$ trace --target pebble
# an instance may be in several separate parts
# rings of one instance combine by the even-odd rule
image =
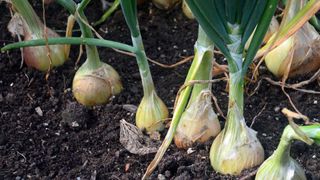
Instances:
[[[74,121],[71,123],[71,127],[79,127],[80,126],[78,122]]]
[[[39,106],[35,108],[36,113],[40,116],[42,117],[43,116],[43,112],[41,108]]]
[[[157,176],[158,180],[166,180],[166,177],[162,174],[158,174],[158,178]]]
[[[276,106],[274,109],[275,112],[279,112],[280,108],[281,107]]]
[[[132,112],[130,113],[135,113],[137,110],[137,106],[130,104],[126,104],[122,106],[124,110],[125,109],[127,111]]]
[[[261,133],[263,134],[261,135],[266,137],[268,135],[265,133]]]
[[[191,148],[188,148],[187,153],[187,154],[191,154],[196,151]]]
[[[318,101],[316,100],[314,100],[313,104],[318,104]]]

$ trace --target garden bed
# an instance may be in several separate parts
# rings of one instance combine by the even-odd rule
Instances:
[[[129,153],[119,142],[120,120],[124,119],[133,124],[135,115],[123,105],[138,105],[142,97],[142,88],[138,68],[134,58],[105,48],[99,48],[100,58],[105,62],[113,66],[121,76],[124,87],[123,92],[106,105],[87,109],[77,103],[73,97],[71,89],[72,79],[76,71],[75,60],[78,55],[78,47],[73,47],[69,61],[64,65],[51,71],[48,80],[45,79],[45,74],[24,66],[20,69],[21,58],[20,51],[16,50],[0,54],[0,179],[46,179],[73,179],[77,178],[86,179],[94,178],[101,179],[140,179],[153,158],[154,154],[140,156]],[[179,6],[169,11],[162,11],[157,9],[149,2],[139,8],[139,18],[142,35],[148,57],[164,64],[173,64],[188,56],[193,55],[193,45],[196,39],[197,31],[197,23],[184,17]],[[282,93],[281,88],[270,84],[266,81],[262,81],[261,85],[254,95],[245,97],[245,117],[249,126],[255,118],[252,128],[258,132],[258,137],[264,147],[266,157],[270,156],[275,149],[280,139],[281,134],[288,121],[280,110],[285,107],[291,108],[287,97]],[[190,154],[185,150],[178,150],[173,143],[170,147],[151,178],[182,179],[230,179],[251,177],[257,168],[247,170],[237,177],[226,176],[213,172],[208,158],[211,141],[204,145],[198,145],[193,148],[194,152]],[[150,63],[152,73],[158,94],[172,110],[175,97],[179,87],[183,84],[190,62],[171,69],[167,69]],[[320,150],[315,146],[308,146],[303,143],[297,142],[293,144],[292,155],[305,169],[308,179],[320,179]],[[96,30],[105,38],[119,41],[131,44],[130,33],[119,10],[106,22]],[[297,91],[287,90],[297,108],[314,122],[320,122],[320,96]],[[56,30],[64,30],[67,14],[59,5],[51,5],[46,9],[47,25]],[[0,9],[3,14],[0,18],[0,39],[1,45],[16,41],[7,30],[6,26],[10,19],[10,12],[2,2]],[[217,98],[222,111],[226,113],[228,100],[225,81],[213,84],[213,93]],[[91,22],[98,19],[102,15],[101,6],[96,2],[86,10]],[[320,90],[316,81],[306,86],[307,89]],[[265,77],[275,78],[262,67],[260,77]],[[292,79],[288,82],[294,83],[312,76],[308,76]],[[41,15],[41,4],[36,4],[37,11]],[[253,83],[248,90],[252,92],[257,85]],[[218,63],[225,63],[221,58],[217,58]],[[83,55],[80,64],[86,59]],[[222,125],[224,120],[220,118]]]

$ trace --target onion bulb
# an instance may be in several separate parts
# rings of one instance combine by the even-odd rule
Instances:
[[[173,7],[182,0],[152,0],[153,3],[157,8],[167,10]]]
[[[175,134],[174,141],[178,148],[187,148],[191,146],[195,142],[203,143],[211,138],[216,136],[221,130],[220,125],[218,118],[216,114],[213,110],[211,102],[211,91],[206,89],[201,91],[197,98],[189,105],[182,115]]]
[[[94,69],[90,69],[87,67],[88,61],[86,61],[78,70],[74,78],[72,87],[74,96],[78,102],[86,106],[90,106],[99,105],[103,104],[109,101],[110,97],[111,97],[120,93],[122,89],[122,85],[118,73],[109,65],[105,63],[101,63],[100,67]]]
[[[23,48],[23,50],[24,60],[27,65],[41,71],[46,71],[50,68],[52,67],[56,67],[61,65],[64,64],[65,60],[67,59],[65,53],[65,46],[63,45],[48,45],[49,49],[45,46],[27,47]],[[36,34],[27,30],[26,30],[24,34],[24,39],[25,41],[38,39],[43,39],[44,37],[42,33],[42,35]],[[46,32],[47,38],[51,38],[60,37],[59,35],[52,30],[48,28],[46,28]],[[49,57],[48,55],[50,55],[50,59]]]
[[[319,35],[315,29],[307,22],[304,26],[293,35],[273,50],[267,54],[265,58],[265,62],[267,67],[274,75],[278,77],[282,77],[286,72],[289,64],[292,60],[289,72],[289,76],[291,77],[296,75],[308,73],[312,71],[316,70],[320,68],[320,53],[318,53],[320,46],[320,42]]]
[[[11,0],[11,2],[13,9],[19,15],[13,17],[8,26],[9,31],[15,31],[15,26],[17,30],[16,30],[15,34],[22,34],[25,41],[31,40],[51,38],[55,38],[60,36],[56,32],[45,26],[35,12],[30,4],[27,0],[23,1],[19,0]],[[28,66],[35,68],[41,71],[46,71],[53,67],[60,66],[67,60],[68,54],[65,50],[65,45],[49,45],[47,46],[27,47],[23,48],[23,54],[25,62]]]
[[[262,146],[256,136],[256,132],[245,124],[244,116],[240,112],[238,106],[234,103],[233,107],[229,107],[228,118],[225,127],[219,134],[215,139],[211,147],[210,152],[210,159],[212,167],[218,172],[225,174],[238,175],[240,174],[242,170],[254,167],[262,163],[264,159],[264,151]],[[230,118],[234,118],[233,120],[229,119]],[[233,121],[233,123],[228,121]],[[229,108],[233,108],[232,110]]]
[[[296,133],[291,126],[287,126],[284,131],[281,138],[280,142],[277,148],[271,156],[260,166],[256,175],[256,180],[273,179],[295,180],[293,179],[301,180],[306,180],[305,172],[304,172],[303,168],[299,165],[297,161],[293,159],[290,155],[291,144],[294,139],[300,140],[310,145],[314,142],[319,142],[320,138],[320,127],[319,123],[314,125],[302,126],[298,127],[301,131],[301,133]],[[305,137],[300,136],[305,134]]]
[[[301,74],[305,74],[320,68],[320,53],[317,52],[320,50],[320,44],[319,34],[314,28],[314,27],[307,22],[294,34],[289,38],[277,47],[270,52],[265,56],[265,62],[267,67],[275,76],[280,77],[284,76],[287,72],[289,77]],[[288,11],[282,20],[284,27],[292,19],[303,6],[305,3],[305,1],[288,1],[291,2],[287,4]],[[276,34],[270,39],[271,43]]]
[[[154,89],[153,91],[152,89],[151,93],[147,94],[143,97],[139,106],[136,113],[136,125],[139,129],[144,130],[145,130],[149,133],[151,133],[157,131],[162,131],[164,128],[164,121],[169,115],[168,109],[167,108],[163,101],[159,98]]]

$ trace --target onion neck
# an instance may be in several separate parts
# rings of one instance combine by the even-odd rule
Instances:
[[[151,96],[155,89],[149,66],[143,44],[142,39],[140,34],[136,35],[138,36],[131,35],[133,45],[136,49],[136,52],[135,52],[141,78],[143,88],[144,96]]]
[[[227,45],[231,55],[232,62],[235,62],[235,66],[229,65],[229,97],[228,110],[226,126],[225,129],[227,130],[224,132],[231,131],[230,133],[241,132],[240,126],[245,126],[243,115],[244,107],[244,79],[243,74],[246,74],[242,70],[243,61],[242,54],[243,49],[241,46],[241,39],[240,30],[238,25],[229,25],[232,30],[230,34],[231,43]]]
[[[86,51],[87,59],[84,65],[85,65],[87,69],[93,70],[99,68],[102,64],[102,63],[99,56],[98,51],[96,46],[88,45],[86,45]],[[83,12],[79,11],[78,12],[79,16],[76,16],[77,21],[79,24],[82,34],[83,38],[92,38],[94,37],[92,32],[91,29],[82,21],[88,22],[86,17]]]
[[[11,0],[11,2],[14,8],[23,18],[27,25],[30,32],[29,33],[35,34],[41,37],[43,34],[44,26],[43,24],[32,7],[28,1],[29,0]]]
[[[292,140],[285,138],[287,137],[282,136],[282,137],[279,144],[277,148],[274,152],[273,154],[274,160],[280,164],[284,163],[289,161],[290,157],[291,141]]]
[[[230,73],[229,88],[229,95],[228,112],[227,116],[226,127],[225,125],[226,132],[230,131],[230,133],[238,132],[242,132],[239,130],[243,129],[240,126],[245,124],[243,116],[244,106],[244,83],[243,79],[241,75],[241,71],[239,71],[235,73]]]

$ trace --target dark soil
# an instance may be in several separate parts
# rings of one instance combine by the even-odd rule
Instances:
[[[122,108],[124,104],[138,105],[142,95],[142,89],[137,66],[134,58],[113,51],[105,48],[99,48],[101,59],[115,68],[121,76],[125,90],[106,105],[87,109],[77,103],[72,95],[71,88],[72,79],[75,72],[75,60],[78,54],[78,47],[74,47],[68,62],[64,66],[54,69],[50,74],[49,79],[45,81],[45,74],[26,67],[19,68],[21,60],[19,49],[0,54],[0,179],[95,179],[140,179],[153,158],[154,154],[140,156],[129,153],[119,142],[119,121],[123,119],[134,124],[134,114]],[[169,11],[161,11],[148,3],[139,8],[139,20],[147,54],[151,58],[166,64],[172,64],[193,53],[193,44],[196,38],[197,30],[197,23],[185,19],[179,7]],[[253,125],[264,148],[267,158],[275,150],[284,127],[288,124],[287,120],[280,111],[285,107],[291,108],[288,100],[279,87],[271,85],[264,80],[260,87],[254,95],[245,99],[245,117],[249,126],[254,117],[265,107]],[[194,147],[195,152],[189,154],[184,150],[179,150],[172,144],[151,179],[233,179],[247,176],[257,168],[247,170],[238,177],[233,177],[221,175],[214,172],[210,165],[208,155],[211,142]],[[182,84],[190,64],[188,63],[173,69],[167,69],[151,64],[151,68],[158,94],[172,110],[174,100],[178,89]],[[308,146],[303,143],[295,142],[290,153],[305,169],[308,179],[320,179],[320,150],[315,146]],[[320,114],[320,96],[297,91],[287,90],[299,110],[314,122],[319,122]],[[130,43],[129,31],[120,12],[116,12],[112,18],[98,28],[98,32],[105,38]],[[59,5],[50,5],[46,12],[48,26],[57,30],[64,30],[67,14]],[[0,18],[0,39],[1,45],[16,41],[7,31],[6,26],[10,19],[10,14],[3,2],[0,7],[2,14]],[[227,95],[224,81],[213,85],[213,93],[218,99],[222,109],[226,114],[227,108]],[[89,20],[94,21],[101,15],[99,0],[88,8]],[[316,81],[304,87],[308,89],[320,90]],[[273,77],[262,67],[260,77],[264,76]],[[307,79],[309,76],[289,80],[292,83]],[[34,3],[39,14],[41,14],[41,4]],[[43,116],[39,115],[35,109],[42,109]],[[249,87],[251,92],[258,84],[254,84]],[[83,56],[81,63],[85,60]]]

